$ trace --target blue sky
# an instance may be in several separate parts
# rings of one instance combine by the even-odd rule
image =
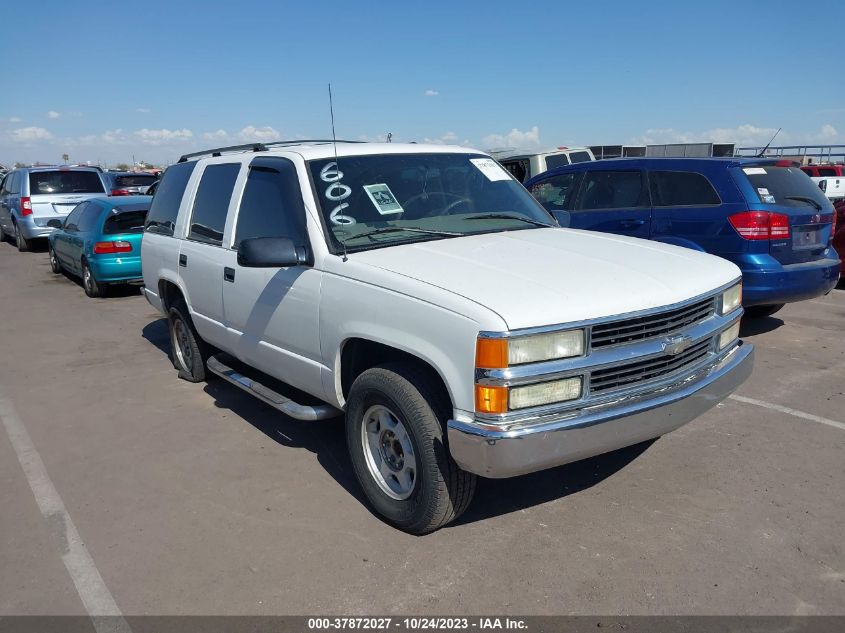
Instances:
[[[712,140],[764,144],[778,126],[783,128],[777,143],[845,143],[845,82],[841,72],[845,3],[841,0],[744,2],[740,0],[556,2],[443,1],[407,2],[295,2],[285,1],[105,3],[40,0],[36,3],[13,2],[4,7],[0,51],[7,73],[0,95],[0,161],[60,161],[64,152],[74,161],[172,161],[189,150],[237,142],[331,135],[326,84],[332,82],[338,138],[377,139],[392,131],[394,139],[459,143],[485,148],[496,146],[549,147],[558,145]]]

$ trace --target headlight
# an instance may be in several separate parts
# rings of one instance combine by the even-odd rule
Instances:
[[[477,343],[476,358],[476,367],[493,369],[549,360],[583,356],[585,349],[585,335],[583,329],[577,329],[510,338],[479,338]]]
[[[739,307],[742,301],[742,282],[739,283],[729,288],[722,293],[721,297],[720,314],[724,315],[728,314]]]
[[[741,321],[737,320],[720,334],[719,341],[719,351],[722,351],[739,338],[740,322]]]
[[[511,388],[509,396],[509,410],[514,410],[554,403],[558,403],[577,399],[581,396],[582,388],[582,377],[578,376],[539,384]]]

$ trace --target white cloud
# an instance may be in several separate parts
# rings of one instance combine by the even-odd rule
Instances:
[[[439,95],[439,91],[432,89],[428,89],[424,91],[424,96],[430,97]]]
[[[29,142],[39,140],[49,140],[53,138],[53,135],[45,128],[31,126],[14,130],[11,133],[11,139],[16,142]]]
[[[815,135],[815,138],[817,141],[833,143],[837,142],[840,138],[840,134],[838,132],[836,128],[829,124],[825,124],[821,129],[820,132]]]
[[[48,118],[52,119],[56,119],[60,118],[61,114],[56,111],[52,110],[47,112],[47,114]]]
[[[679,131],[672,128],[664,128],[648,129],[640,136],[632,139],[632,143],[637,144],[680,143],[712,142],[723,143],[735,142],[739,145],[764,145],[769,142],[776,132],[777,128],[762,127],[749,124],[744,124],[733,128],[714,128],[700,132],[686,131]],[[789,137],[782,132],[777,137],[777,141],[783,141]]]
[[[21,118],[16,116],[12,116],[7,120],[11,123],[17,123],[22,122],[22,119]]]
[[[439,137],[433,138],[425,137],[422,142],[429,144],[444,145],[470,145],[469,139],[465,139],[459,142],[459,137],[456,133],[449,131]]]
[[[144,143],[152,145],[158,145],[170,142],[183,142],[193,138],[193,134],[191,130],[184,128],[180,130],[158,129],[151,129],[143,128],[133,133]]]
[[[150,113],[152,109],[144,107],[139,107],[135,109],[137,110],[136,111],[140,113]]]
[[[516,128],[505,134],[491,134],[486,136],[481,140],[484,146],[490,148],[505,148],[503,147],[522,149],[539,147],[541,145],[540,134],[538,126],[534,126],[528,130],[524,132]]]
[[[280,132],[271,126],[258,127],[249,125],[236,132],[230,133],[223,129],[219,129],[215,131],[203,133],[202,138],[205,140],[215,142],[239,142],[243,143],[271,141],[279,140],[281,136]]]
[[[64,143],[70,146],[88,146],[101,147],[105,145],[124,145],[130,142],[126,135],[124,134],[122,129],[117,129],[113,130],[108,130],[100,134],[87,135],[79,137],[63,139]]]

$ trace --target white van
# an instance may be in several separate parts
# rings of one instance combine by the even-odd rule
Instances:
[[[590,149],[585,147],[559,147],[554,150],[533,153],[517,150],[505,150],[488,152],[519,181],[524,182],[536,175],[554,168],[576,163],[596,160]]]

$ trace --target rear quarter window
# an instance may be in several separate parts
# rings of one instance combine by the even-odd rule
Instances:
[[[182,199],[189,180],[196,166],[196,161],[175,164],[166,170],[158,186],[146,219],[145,231],[172,236]]]
[[[89,171],[47,171],[29,172],[30,196],[42,195],[86,193],[105,193],[103,184],[98,173]]]
[[[549,170],[553,169],[557,167],[566,166],[570,164],[569,160],[565,154],[558,154],[556,155],[550,155],[545,157],[546,169]]]
[[[573,164],[583,162],[587,162],[592,160],[589,153],[585,151],[578,151],[576,152],[570,152],[569,158]]]
[[[149,175],[150,176],[142,175],[131,175],[127,176],[117,176],[115,179],[115,187],[126,187],[149,186],[156,180],[155,176]]]

